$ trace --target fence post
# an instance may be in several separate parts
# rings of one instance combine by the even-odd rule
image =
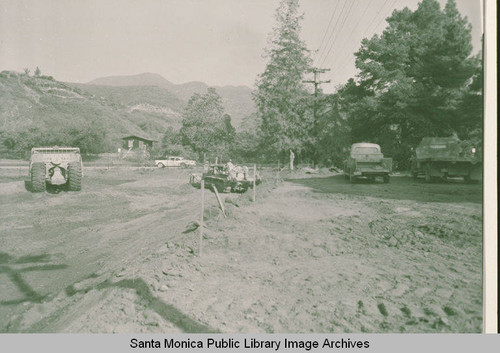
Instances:
[[[212,187],[215,194],[217,200],[222,211],[224,217],[226,217],[226,215],[224,205],[221,200],[219,195],[218,190],[216,186],[212,184]]]
[[[202,254],[202,241],[203,237],[204,219],[204,204],[205,184],[204,180],[201,180],[201,214],[200,218],[199,235],[199,256],[203,255]]]
[[[256,196],[256,164],[254,164],[253,181],[253,194],[252,198],[253,202],[255,202]]]
[[[278,159],[278,166],[276,176],[276,186],[279,182],[280,168],[280,162]]]

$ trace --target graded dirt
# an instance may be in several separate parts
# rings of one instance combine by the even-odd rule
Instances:
[[[190,170],[156,169],[86,168],[81,192],[54,191],[36,194],[26,190],[27,179],[20,169],[0,169],[0,332],[153,332],[172,333],[195,332],[251,333],[410,332],[482,332],[482,187],[455,181],[432,184],[402,176],[392,178],[390,185],[379,182],[347,183],[342,176],[323,171],[315,175],[282,173],[277,180],[275,171],[263,172],[266,181],[256,189],[256,202],[251,202],[252,190],[244,194],[222,194],[228,217],[222,216],[213,193],[205,189],[205,224],[200,256],[199,228],[201,191],[188,185]]]

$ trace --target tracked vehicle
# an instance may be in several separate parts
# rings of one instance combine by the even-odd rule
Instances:
[[[249,177],[248,167],[242,166],[236,166],[229,170],[227,164],[211,164],[203,174],[191,174],[190,179],[190,184],[196,187],[200,186],[201,180],[205,180],[205,185],[209,188],[216,187],[219,192],[231,192],[242,193],[253,187],[253,178]],[[261,177],[257,173],[255,176],[255,182],[258,186],[262,181]]]
[[[31,190],[34,192],[41,192],[45,191],[48,184],[58,186],[66,186],[69,191],[77,191],[81,190],[82,175],[82,161],[79,148],[65,147],[49,147],[47,148],[32,148],[30,162],[29,170],[31,181]]]

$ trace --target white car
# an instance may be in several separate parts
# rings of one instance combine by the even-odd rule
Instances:
[[[158,168],[171,167],[182,167],[184,168],[192,166],[196,166],[196,162],[193,160],[189,160],[182,158],[184,157],[172,156],[168,156],[170,157],[165,157],[165,159],[161,159],[155,160],[155,164]]]

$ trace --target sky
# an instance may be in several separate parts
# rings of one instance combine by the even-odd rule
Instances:
[[[266,64],[263,52],[275,23],[274,14],[280,0],[0,0],[0,71],[7,70],[22,71],[27,67],[33,72],[38,65],[44,75],[50,75],[60,81],[85,83],[99,77],[117,75],[131,75],[146,72],[158,73],[173,83],[201,81],[213,86],[234,85],[245,85],[253,87],[258,74],[263,72]],[[359,47],[361,39],[382,31],[386,25],[385,19],[396,9],[407,7],[414,11],[420,0],[300,0],[301,10],[304,14],[301,35],[311,53],[315,66],[331,69],[320,78],[332,82],[322,86],[325,92],[331,92],[334,87],[356,74],[353,54]],[[479,52],[482,27],[480,0],[456,0],[458,9],[471,22],[474,52]],[[447,0],[438,0],[443,7]]]

